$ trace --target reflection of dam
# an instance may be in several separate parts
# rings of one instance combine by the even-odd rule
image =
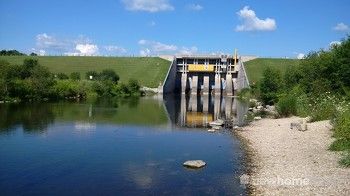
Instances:
[[[195,95],[200,94],[206,95],[207,94],[221,94],[230,96],[234,94],[234,91],[249,87],[249,83],[245,71],[244,65],[240,58],[236,55],[212,55],[178,56],[174,58],[166,78],[164,82],[163,89],[164,94],[174,93],[189,94]]]
[[[165,105],[169,115],[170,119],[175,126],[188,127],[207,127],[209,122],[219,119],[221,119],[232,122],[234,126],[235,125],[243,125],[246,113],[248,108],[246,104],[232,97],[223,97],[219,95],[205,95],[201,96],[193,95],[189,96],[181,95],[181,99],[180,97],[164,96]]]

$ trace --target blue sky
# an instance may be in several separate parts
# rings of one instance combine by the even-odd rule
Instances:
[[[350,2],[346,0],[259,0],[251,1],[229,0],[109,0],[61,0],[57,1],[41,0],[0,0],[0,49],[16,49],[26,53],[33,52],[48,55],[148,55],[171,54],[216,53],[232,53],[236,47],[240,54],[264,56],[269,57],[295,57],[310,51],[328,47],[331,42],[340,40],[350,33]]]

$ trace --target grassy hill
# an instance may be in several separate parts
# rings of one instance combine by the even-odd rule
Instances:
[[[287,59],[267,58],[259,58],[244,63],[249,80],[251,84],[255,83],[261,79],[264,69],[269,66],[278,69],[279,69],[283,74],[288,66],[298,65],[300,61],[296,59]]]
[[[121,82],[125,82],[132,78],[136,79],[140,81],[141,85],[149,87],[157,87],[159,83],[163,81],[166,74],[170,65],[170,62],[156,57],[133,57],[135,58],[127,57],[87,57],[55,56],[45,56],[41,57],[32,57],[38,59],[40,64],[49,68],[50,71],[54,73],[64,73],[69,74],[73,72],[81,72],[81,77],[85,77],[85,73],[88,71],[100,71],[104,69],[111,69],[115,70],[120,77]],[[22,64],[23,60],[29,57],[25,56],[0,56],[0,60],[5,60],[13,64]]]

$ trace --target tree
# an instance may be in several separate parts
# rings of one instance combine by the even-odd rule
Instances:
[[[64,73],[58,73],[57,76],[58,79],[63,80],[69,79],[68,75]]]
[[[114,70],[110,69],[106,69],[102,71],[99,75],[99,79],[103,81],[105,80],[109,80],[115,83],[117,83],[119,81],[119,77],[115,72]]]
[[[278,100],[278,93],[281,89],[282,88],[282,84],[281,73],[276,68],[268,67],[263,71],[263,77],[260,84],[260,94],[262,101],[266,104],[273,104],[277,102]]]
[[[131,94],[136,95],[140,93],[140,86],[138,81],[134,79],[130,79],[128,83],[128,88]]]
[[[70,79],[75,80],[80,80],[80,73],[78,72],[72,72],[70,75]]]
[[[87,73],[86,71],[85,78],[88,80],[98,80],[99,74],[95,71],[88,71]],[[92,78],[89,77],[92,76]]]
[[[31,55],[29,56],[39,56],[35,53],[33,52],[29,54]]]

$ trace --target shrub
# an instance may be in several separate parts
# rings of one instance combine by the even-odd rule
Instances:
[[[282,116],[287,117],[291,115],[296,115],[297,113],[297,100],[295,96],[296,95],[288,94],[283,96],[279,99],[279,100],[276,108],[278,113]]]
[[[278,101],[278,93],[282,88],[282,84],[281,73],[275,68],[267,67],[263,72],[263,77],[260,84],[260,96],[263,102],[266,104],[272,105]]]
[[[103,81],[108,80],[113,81],[111,82],[117,83],[119,81],[119,77],[115,72],[114,70],[110,69],[106,69],[102,71],[99,75],[99,79]]]
[[[57,76],[58,79],[62,80],[69,79],[68,75],[64,73],[58,73]]]
[[[80,73],[78,72],[74,72],[70,74],[70,79],[75,80],[80,80]]]
[[[86,71],[85,78],[88,80],[98,80],[99,74],[95,71],[88,71],[87,73]],[[92,76],[92,79],[90,79],[90,76]]]
[[[136,95],[136,96],[140,94],[140,85],[138,81],[134,79],[130,79],[128,83],[128,88],[131,94],[132,95]]]

